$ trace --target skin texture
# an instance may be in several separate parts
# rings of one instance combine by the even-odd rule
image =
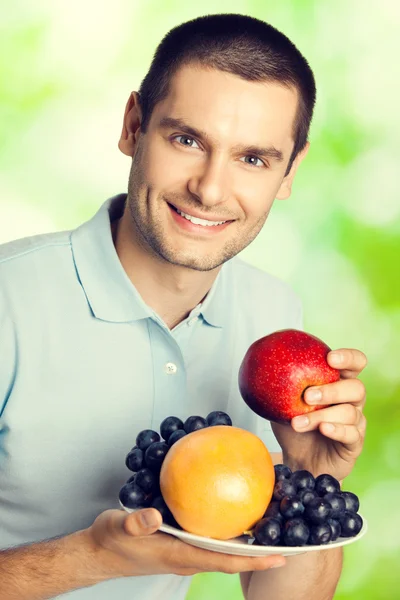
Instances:
[[[246,247],[258,234],[268,215],[275,198],[288,199],[296,169],[308,151],[308,145],[295,161],[289,174],[284,176],[294,144],[292,132],[297,103],[296,91],[274,83],[247,82],[233,75],[186,65],[175,75],[167,98],[156,106],[145,134],[140,131],[141,114],[137,94],[133,93],[127,103],[122,134],[119,144],[121,151],[133,158],[129,180],[127,207],[116,232],[116,248],[123,266],[146,302],[156,310],[169,326],[174,326],[207,294],[223,263]],[[173,203],[187,213],[212,220],[230,220],[229,226],[215,235],[209,235],[210,231],[188,232],[177,226],[167,202]],[[272,156],[260,159],[236,147],[240,145],[273,148],[282,153],[282,161]],[[161,126],[165,118],[181,119],[187,125],[203,133],[197,137],[190,137],[181,128]]]

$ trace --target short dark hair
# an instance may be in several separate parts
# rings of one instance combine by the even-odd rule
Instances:
[[[180,67],[191,63],[231,73],[249,81],[267,81],[276,82],[297,89],[299,99],[293,134],[295,144],[286,173],[288,173],[296,156],[306,145],[316,97],[316,89],[313,73],[307,61],[292,42],[286,36],[266,22],[246,15],[236,14],[213,14],[199,17],[175,27],[167,33],[158,46],[155,53],[149,70],[142,82],[139,91],[142,114],[141,130],[145,133],[155,105],[168,95],[170,81]]]

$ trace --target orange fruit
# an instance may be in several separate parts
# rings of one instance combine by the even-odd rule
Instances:
[[[271,457],[266,447],[260,439],[252,433],[236,427],[222,425],[204,428],[191,433],[178,440],[169,450],[164,460],[160,474],[160,486],[162,495],[178,524],[187,532],[216,539],[225,540],[241,535],[255,525],[262,517],[271,499],[275,482],[275,474]]]

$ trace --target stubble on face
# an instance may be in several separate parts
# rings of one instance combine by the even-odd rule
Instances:
[[[145,135],[141,134],[138,143],[138,147],[132,162],[128,184],[128,194],[127,203],[131,220],[133,240],[137,244],[146,252],[151,254],[156,260],[173,265],[202,272],[214,270],[238,254],[252,242],[261,230],[269,214],[269,210],[258,219],[250,231],[246,230],[229,240],[217,251],[212,251],[205,256],[197,251],[194,243],[192,248],[178,249],[174,247],[173,240],[168,237],[164,223],[167,202],[185,207],[189,210],[193,208],[199,209],[206,215],[204,208],[195,198],[171,192],[167,196],[160,194],[153,199],[152,188],[146,178],[146,169],[144,153]],[[197,244],[207,243],[207,240],[198,237]],[[235,223],[231,223],[228,227],[236,227]],[[194,234],[192,241],[196,241]]]

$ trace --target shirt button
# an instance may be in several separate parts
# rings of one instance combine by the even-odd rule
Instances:
[[[189,319],[187,323],[189,327],[190,326],[193,325],[198,319],[197,315],[196,317],[191,317],[193,318]]]
[[[168,364],[167,362],[164,368],[164,369],[167,374],[175,374],[177,371],[177,367],[174,363],[170,362]]]

